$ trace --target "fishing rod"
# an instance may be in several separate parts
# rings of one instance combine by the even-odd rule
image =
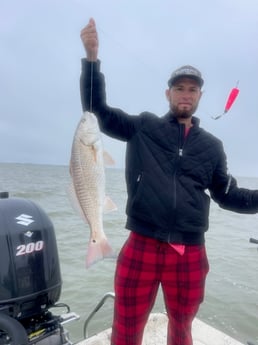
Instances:
[[[251,243],[258,244],[258,239],[252,238],[250,238],[249,241]],[[251,341],[247,341],[247,345],[257,345]]]
[[[258,244],[258,239],[252,238],[252,236],[249,240],[250,243]],[[247,341],[247,343],[246,341],[247,345],[257,345],[257,344],[251,341]]]
[[[239,93],[239,91],[238,87],[239,81],[237,81],[237,83],[235,87],[231,90],[225,105],[224,112],[218,116],[212,117],[215,121],[216,120],[220,118],[226,114],[230,109],[237,97]]]

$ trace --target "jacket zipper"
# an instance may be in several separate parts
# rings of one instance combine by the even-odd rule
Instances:
[[[183,152],[185,137],[184,139],[184,134],[185,126],[181,124],[179,124],[179,134],[178,147],[177,152],[178,150],[178,156],[176,161],[176,165],[174,171],[173,179],[174,183],[174,191],[175,195],[174,202],[174,208],[176,208],[176,202],[177,198],[176,191],[176,177],[180,161],[181,157],[183,157]]]
[[[178,152],[178,158],[177,158],[175,167],[173,175],[173,182],[174,194],[174,198],[173,209],[176,210],[177,200],[177,192],[176,187],[177,183],[176,182],[177,178],[176,177],[181,157],[183,157],[183,150],[185,142],[184,133],[185,126],[180,124],[179,125],[179,136],[177,152]],[[168,235],[168,243],[170,243],[170,232]],[[175,222],[175,218],[174,216],[174,220]]]
[[[188,137],[189,136],[185,137],[185,125],[179,125],[179,136],[178,153],[179,157],[182,157],[183,155],[183,151],[186,141]],[[189,132],[188,136],[190,134]]]

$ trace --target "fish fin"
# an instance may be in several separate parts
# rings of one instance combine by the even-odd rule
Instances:
[[[111,165],[115,165],[115,162],[112,157],[107,151],[103,151],[103,157],[105,165],[109,166]]]
[[[103,211],[105,213],[111,212],[116,210],[118,209],[116,205],[112,200],[110,197],[106,196],[104,200]]]
[[[113,250],[108,242],[106,238],[103,238],[99,241],[94,242],[91,238],[89,245],[86,257],[86,268],[88,268],[95,263],[105,258],[114,258],[115,256]]]

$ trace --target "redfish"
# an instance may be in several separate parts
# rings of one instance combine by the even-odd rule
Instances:
[[[72,180],[70,193],[72,197],[72,202],[85,222],[90,226],[90,238],[86,258],[86,268],[97,261],[106,257],[113,257],[114,253],[108,241],[103,229],[103,212],[115,210],[116,206],[110,198],[106,197],[105,192],[105,173],[104,158],[110,164],[114,163],[112,159],[108,154],[104,153],[102,143],[101,134],[96,116],[90,112],[85,112],[82,116],[75,132],[71,151],[70,168],[70,173]]]

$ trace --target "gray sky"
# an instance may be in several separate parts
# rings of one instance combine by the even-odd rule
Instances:
[[[163,115],[169,108],[164,94],[169,76],[174,69],[185,64],[192,64],[202,71],[205,82],[203,96],[196,114],[200,119],[203,127],[223,140],[229,163],[229,171],[236,176],[258,176],[257,134],[258,126],[258,100],[257,91],[258,69],[258,0],[199,0],[191,1],[169,0],[14,0],[0,0],[0,36],[1,42],[0,65],[0,162],[12,162],[68,165],[69,161],[72,141],[75,129],[81,115],[81,109],[79,91],[80,59],[85,55],[80,39],[80,32],[91,16],[95,18],[99,32],[100,48],[99,56],[102,62],[102,70],[106,75],[108,103],[134,114],[147,110]],[[105,137],[104,142],[105,148],[115,159],[117,167],[123,167],[125,144]],[[229,113],[221,119],[215,121],[210,117],[222,113],[229,92],[239,79],[240,94]]]

